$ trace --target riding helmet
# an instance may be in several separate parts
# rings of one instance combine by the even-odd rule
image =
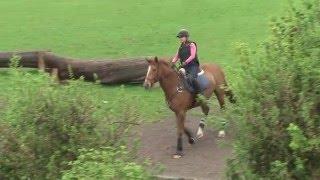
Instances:
[[[181,29],[177,35],[178,38],[185,37],[189,37],[189,33],[186,29],[182,29],[182,31]]]

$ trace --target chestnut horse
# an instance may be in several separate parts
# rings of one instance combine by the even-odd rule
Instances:
[[[161,87],[164,91],[166,100],[170,109],[174,112],[176,116],[177,130],[177,150],[173,157],[174,158],[178,158],[182,157],[183,153],[182,138],[183,132],[187,135],[189,144],[194,144],[195,140],[192,135],[189,129],[185,128],[185,124],[186,112],[190,109],[200,106],[205,116],[207,116],[209,111],[209,106],[205,103],[201,103],[196,100],[196,96],[183,88],[181,88],[181,81],[179,73],[173,68],[171,66],[169,62],[163,59],[159,59],[156,57],[152,59],[147,59],[149,66],[144,83],[144,87],[148,89],[152,87],[154,83],[159,82]],[[215,93],[219,102],[221,108],[224,108],[224,97],[226,94],[231,102],[235,102],[232,92],[228,90],[227,85],[224,74],[221,68],[214,64],[206,64],[200,67],[204,71],[205,75],[210,82],[207,88],[202,93],[204,97],[208,99]],[[200,122],[197,134],[198,139],[203,136],[204,121],[203,117]]]

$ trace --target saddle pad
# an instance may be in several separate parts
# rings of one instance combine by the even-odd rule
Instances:
[[[200,73],[199,71],[197,78],[197,81],[200,87],[200,91],[201,93],[208,87],[210,82],[205,75],[203,70],[202,69]],[[182,80],[184,88],[188,91],[192,93],[194,93],[194,88],[191,81],[190,83],[187,78]]]
[[[202,92],[207,88],[208,88],[210,82],[209,81],[205,75],[203,70],[202,69],[200,73],[198,73],[197,80],[198,83],[200,87],[200,91]]]

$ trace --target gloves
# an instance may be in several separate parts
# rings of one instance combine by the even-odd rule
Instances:
[[[173,69],[177,68],[176,67],[175,63],[171,62],[170,61],[169,66]]]

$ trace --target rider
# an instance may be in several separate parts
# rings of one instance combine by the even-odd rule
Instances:
[[[195,42],[189,40],[189,33],[187,30],[183,29],[182,30],[181,29],[177,35],[177,36],[180,40],[181,44],[176,54],[172,60],[172,63],[176,63],[179,58],[181,63],[183,69],[185,69],[188,80],[191,82],[195,90],[195,94],[199,94],[200,89],[199,85],[196,79],[199,72],[200,72],[198,56],[197,55],[197,46]]]

